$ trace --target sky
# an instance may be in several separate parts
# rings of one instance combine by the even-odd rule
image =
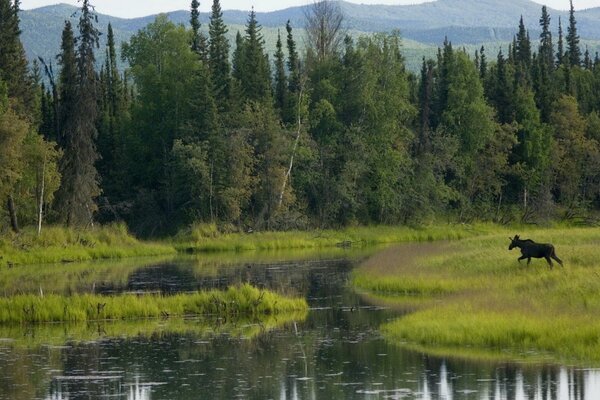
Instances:
[[[177,10],[189,9],[192,0],[93,0],[91,2],[99,13],[126,18],[137,17]],[[272,11],[294,6],[305,5],[313,2],[308,0],[221,0],[222,9],[231,9],[248,10],[254,5],[256,11]],[[78,0],[21,0],[21,9],[29,9],[59,3],[67,3],[77,5]],[[371,4],[412,4],[425,2],[421,0],[349,0],[354,3]],[[533,0],[552,8],[565,10],[569,8],[569,0]],[[574,0],[575,9],[582,9],[600,6],[600,0]],[[201,11],[209,11],[213,0],[200,0],[201,6]]]

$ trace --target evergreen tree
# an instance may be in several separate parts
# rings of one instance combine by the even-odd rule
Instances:
[[[271,98],[271,83],[268,58],[264,51],[264,40],[261,31],[261,27],[256,19],[256,14],[252,8],[246,27],[246,34],[243,40],[241,63],[238,67],[241,74],[239,77],[243,98],[247,100],[259,101],[263,101]]]
[[[191,4],[190,23],[192,31],[192,36],[191,47],[194,52],[199,53],[200,51],[200,28],[201,24],[199,18],[200,13],[199,12],[199,8],[200,4],[198,0],[192,0]]]
[[[61,162],[61,174],[63,178],[57,197],[57,208],[63,221],[68,225],[77,225],[81,226],[93,224],[94,214],[97,209],[95,199],[100,193],[98,174],[94,165],[98,158],[96,150],[95,141],[97,135],[96,120],[98,115],[97,104],[97,88],[94,49],[98,47],[99,41],[99,33],[94,24],[96,17],[88,0],[84,0],[82,4],[81,13],[78,26],[79,30],[78,45],[76,54],[77,68],[77,81],[75,93],[75,104],[64,126],[64,156]]]
[[[481,46],[480,53],[479,72],[481,80],[485,81],[487,74],[487,67],[488,69],[487,63],[487,59],[485,53],[485,49],[483,45]]]
[[[561,19],[559,15],[559,21],[558,32],[559,36],[558,41],[558,45],[556,57],[556,65],[559,66],[563,65],[565,56],[564,47],[563,31]]]
[[[521,16],[519,24],[519,28],[518,33],[516,39],[516,44],[515,48],[516,52],[516,61],[522,65],[527,72],[531,64],[531,45],[528,32],[527,31],[524,24],[523,17]]]
[[[301,90],[300,61],[296,47],[296,43],[294,39],[292,27],[289,19],[286,24],[287,38],[287,44],[288,56],[287,65],[289,73],[288,84],[288,93],[289,93],[283,120],[286,123],[292,123],[297,120],[299,95]]]
[[[59,98],[55,100],[59,102],[58,111],[58,144],[64,150],[67,146],[67,140],[69,133],[73,128],[71,125],[73,114],[77,101],[77,84],[78,80],[77,69],[77,63],[75,51],[75,40],[71,22],[67,20],[62,33],[61,48],[61,52],[58,57],[58,63],[61,68],[59,78]]]
[[[570,66],[581,66],[581,50],[579,46],[580,39],[577,33],[576,21],[575,16],[574,8],[572,0],[570,1],[569,23],[566,40],[567,44],[567,58]]]
[[[500,49],[497,58],[497,62],[495,68],[495,74],[493,86],[490,96],[490,100],[497,111],[498,121],[501,123],[506,124],[511,123],[514,119],[514,112],[511,101],[513,92],[511,79],[509,77],[509,72],[507,69],[508,65]]]
[[[538,58],[541,64],[548,73],[554,69],[554,52],[552,38],[552,34],[550,29],[550,25],[551,19],[547,11],[547,7],[543,5],[542,10],[542,15],[540,18],[539,23],[542,30],[540,37],[540,44],[538,52]]]
[[[430,129],[433,97],[434,81],[434,60],[427,60],[423,57],[419,90],[419,102],[420,124],[418,133],[416,153],[421,154],[430,150]]]
[[[214,97],[220,111],[224,111],[228,109],[228,104],[230,93],[230,73],[231,67],[229,61],[229,42],[226,36],[228,30],[223,20],[223,15],[219,0],[214,0],[209,25],[209,62],[213,86],[214,86]]]
[[[285,109],[288,102],[288,84],[285,69],[285,63],[280,32],[278,32],[278,39],[276,44],[275,63],[275,77],[274,75],[275,86],[274,90],[275,96],[275,105],[281,115],[282,120],[284,119]]]
[[[15,105],[17,112],[24,117],[31,120],[34,113],[35,101],[35,94],[32,81],[29,76],[28,69],[28,64],[23,46],[20,39],[21,31],[19,25],[19,1],[4,0],[0,0],[0,41],[1,45],[0,58],[0,79],[7,84],[8,90],[8,96],[14,102],[18,102]]]

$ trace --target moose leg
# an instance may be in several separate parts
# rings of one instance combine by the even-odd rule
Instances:
[[[551,256],[552,258],[558,262],[561,266],[562,267],[563,267],[563,263],[562,260],[561,260],[553,253]]]
[[[528,257],[527,260],[527,265],[529,266],[531,261],[531,257]]]
[[[553,264],[549,256],[546,256],[545,258],[551,269],[553,268]]]
[[[522,260],[528,257],[522,256],[518,258],[518,261],[520,264],[521,260]]]

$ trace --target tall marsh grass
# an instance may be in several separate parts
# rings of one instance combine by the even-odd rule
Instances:
[[[287,298],[270,291],[258,289],[247,284],[236,287],[231,287],[225,291],[216,290],[170,296],[150,295],[138,295],[101,296],[89,294],[68,296],[52,295],[43,296],[29,295],[19,295],[0,299],[0,324],[51,322],[81,322],[99,320],[126,320],[178,316],[201,315],[218,315],[223,317],[242,316],[250,317],[304,311],[308,309],[306,300],[296,298]]]
[[[365,292],[389,297],[397,296],[400,303],[407,295],[436,300],[413,302],[412,313],[384,326],[383,330],[387,338],[394,342],[460,354],[462,349],[480,349],[488,354],[518,354],[530,352],[547,353],[558,359],[593,363],[600,365],[600,249],[600,228],[554,228],[550,229],[531,229],[522,235],[540,242],[552,242],[558,255],[565,263],[564,269],[557,265],[551,270],[543,259],[533,259],[529,266],[516,260],[521,255],[518,250],[508,251],[508,232],[503,229],[499,232],[427,248],[419,254],[415,251],[406,253],[402,247],[391,249],[370,259],[353,274],[353,284]]]
[[[175,254],[176,250],[170,245],[162,243],[144,242],[138,240],[129,234],[124,224],[115,224],[87,229],[78,229],[62,227],[46,227],[39,236],[34,230],[29,229],[17,234],[12,233],[0,236],[0,266],[9,266],[21,264],[34,264],[81,261],[100,259],[115,259],[129,257]]]
[[[339,246],[365,247],[381,244],[408,242],[423,242],[445,240],[456,240],[481,234],[493,230],[493,225],[480,224],[476,225],[449,224],[418,228],[407,227],[381,226],[346,228],[339,230],[268,232],[215,234],[211,227],[203,226],[194,228],[190,231],[182,233],[175,238],[174,245],[179,251],[204,252],[295,249],[325,248]]]

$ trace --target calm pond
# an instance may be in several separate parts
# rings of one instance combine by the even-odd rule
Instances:
[[[600,399],[600,370],[554,365],[533,366],[516,363],[480,363],[434,357],[393,346],[383,340],[378,330],[381,324],[399,316],[399,312],[371,304],[347,286],[349,272],[370,253],[340,250],[323,253],[273,253],[214,255],[196,258],[127,260],[118,262],[15,268],[0,275],[0,296],[14,293],[147,292],[177,293],[206,288],[224,288],[232,284],[247,282],[286,294],[305,296],[312,308],[305,320],[271,318],[267,321],[229,321],[213,318],[182,320],[107,322],[69,326],[60,324],[19,327],[0,327],[0,400],[41,399],[47,400],[102,399],[156,400],[161,399],[542,399]]]

